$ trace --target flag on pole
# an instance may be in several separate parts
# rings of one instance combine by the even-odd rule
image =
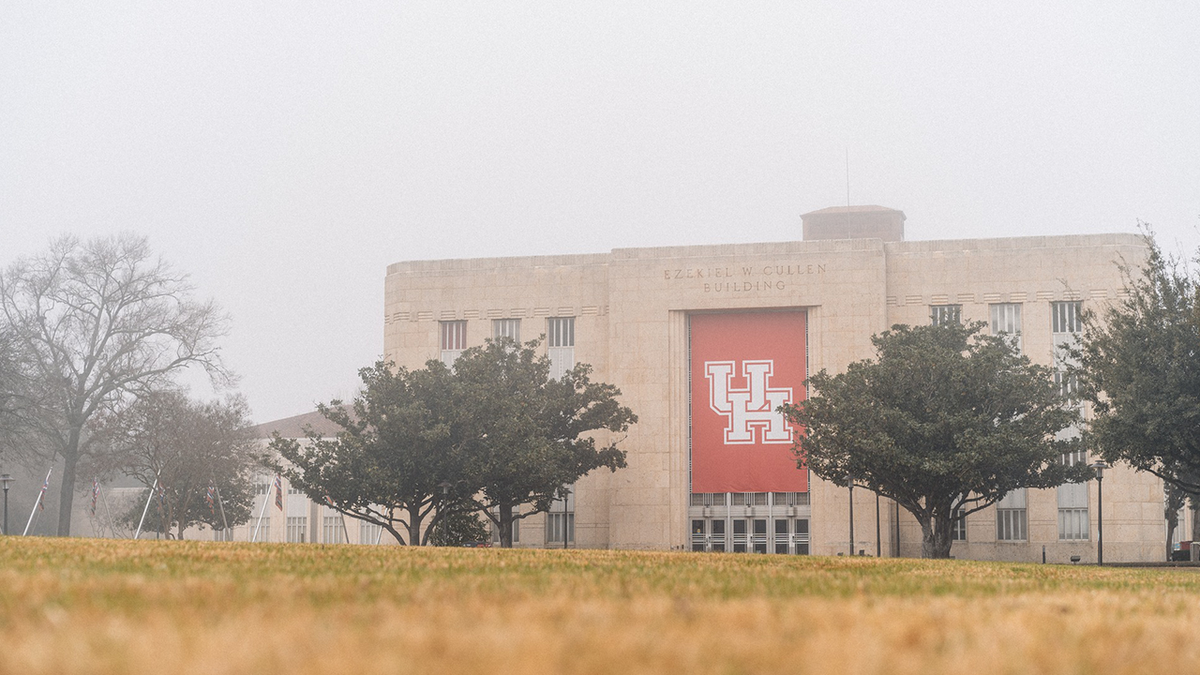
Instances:
[[[166,510],[165,508],[166,504],[165,490],[161,484],[157,484],[155,488],[158,498],[158,502],[157,507],[161,514],[165,514]]]
[[[337,509],[337,507],[335,503],[328,494],[325,494],[324,499],[326,503],[330,508]]]
[[[100,487],[97,479],[93,477],[92,486],[92,497],[90,507],[91,516],[96,516],[97,501],[100,489]]]
[[[274,484],[276,492],[276,505],[278,509],[282,511],[284,507],[281,477],[280,474],[276,474]]]
[[[39,510],[44,511],[44,496],[48,489],[48,475],[40,491],[37,504]]]
[[[215,517],[215,506],[214,502],[215,498],[215,488],[211,486],[207,488],[205,499],[210,510]]]

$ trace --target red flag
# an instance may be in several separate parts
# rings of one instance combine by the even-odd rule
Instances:
[[[284,506],[281,477],[278,473],[275,478],[276,502],[277,508],[282,511]]]

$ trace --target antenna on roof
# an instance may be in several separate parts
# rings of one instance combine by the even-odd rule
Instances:
[[[850,181],[849,156],[848,145],[845,150],[846,156],[846,182],[847,204],[846,216],[847,232],[849,232],[850,222],[851,201],[850,194]]]

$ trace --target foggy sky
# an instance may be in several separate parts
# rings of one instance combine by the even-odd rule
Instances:
[[[224,352],[260,422],[295,414],[356,389],[356,370],[382,354],[382,287],[386,264],[412,259],[597,252],[623,247],[791,240],[800,238],[800,213],[847,202],[846,158],[849,154],[850,202],[902,209],[909,240],[1134,231],[1139,219],[1153,223],[1164,245],[1193,252],[1200,239],[1200,2],[1090,3],[656,3],[470,2],[444,3],[65,3],[8,1],[0,5],[0,266],[43,249],[55,234],[102,235],[126,229],[148,235],[154,247],[233,316]]]

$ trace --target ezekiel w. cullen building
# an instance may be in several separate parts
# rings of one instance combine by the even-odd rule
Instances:
[[[451,362],[461,350],[501,334],[525,341],[541,334],[556,373],[580,361],[594,365],[596,379],[616,384],[640,419],[621,444],[628,454],[626,470],[594,472],[574,485],[570,501],[519,523],[518,545],[588,547],[712,550],[831,555],[850,551],[912,556],[920,553],[920,531],[910,516],[864,490],[854,490],[855,541],[849,541],[849,490],[809,475],[791,457],[792,433],[772,411],[780,402],[803,400],[807,374],[823,369],[840,373],[850,362],[875,356],[870,337],[894,324],[950,320],[987,321],[992,331],[1012,334],[1032,361],[1060,366],[1055,346],[1077,335],[1083,307],[1098,308],[1123,293],[1117,261],[1137,264],[1146,253],[1139,235],[1117,234],[939,241],[904,241],[904,213],[887,207],[863,206],[824,209],[803,216],[803,241],[750,244],[621,249],[602,254],[398,262],[386,270],[384,319],[385,358],[414,367],[433,357]],[[971,515],[954,537],[953,556],[978,559],[1041,560],[1095,559],[1097,497],[1095,481],[1045,490],[1019,490],[989,509]],[[1118,466],[1106,473],[1104,487],[1105,556],[1107,561],[1163,560],[1166,544],[1161,480]],[[1085,453],[1063,461],[1089,462]]]

